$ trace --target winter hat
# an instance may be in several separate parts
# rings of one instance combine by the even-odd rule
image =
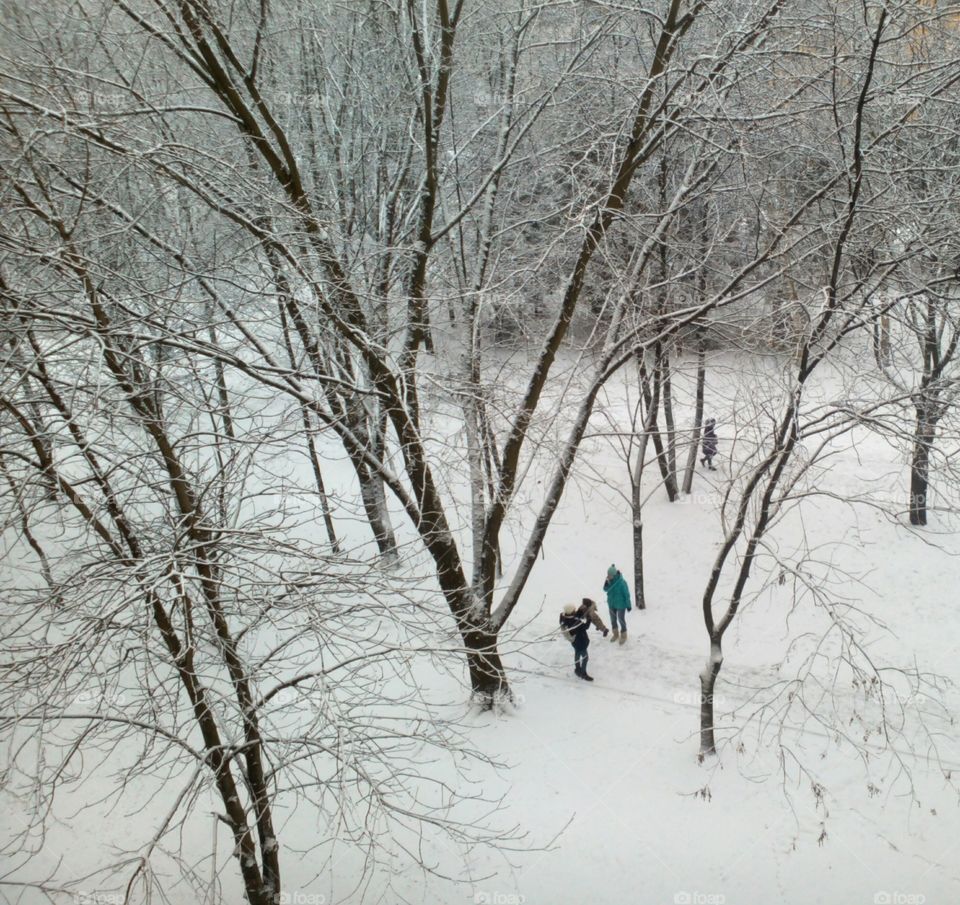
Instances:
[[[564,615],[573,615],[576,611],[576,607],[574,603],[569,603],[564,605],[563,610]]]
[[[615,564],[611,564],[607,571],[607,578],[611,579],[615,578],[618,573],[618,569],[616,568]]]
[[[708,418],[705,423],[707,426],[711,426],[715,425],[716,421],[715,418]]]

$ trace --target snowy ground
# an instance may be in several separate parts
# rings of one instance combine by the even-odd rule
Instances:
[[[956,795],[936,765],[910,759],[917,801],[908,796],[909,784],[885,758],[866,766],[822,731],[786,732],[785,741],[825,787],[819,804],[807,778],[788,765],[786,786],[775,751],[746,731],[740,752],[730,745],[714,763],[697,764],[697,674],[706,653],[695,593],[705,556],[690,551],[698,519],[692,508],[674,511],[659,506],[658,515],[670,523],[658,536],[649,561],[670,563],[669,550],[682,550],[683,568],[662,567],[648,612],[630,615],[630,642],[623,649],[598,639],[591,646],[592,687],[570,676],[566,645],[555,643],[519,686],[525,702],[520,716],[485,727],[492,744],[516,762],[510,776],[513,808],[541,832],[574,817],[555,850],[521,862],[520,870],[480,887],[480,893],[522,896],[525,903],[586,901],[648,905],[687,902],[761,903],[960,902],[960,817]],[[913,569],[898,570],[883,554],[882,537],[898,533],[884,524],[876,529],[877,583],[886,590],[882,602],[894,617],[899,603],[908,601],[917,621],[900,637],[926,666],[948,673],[954,651],[943,639],[956,636],[960,618],[935,578],[915,594]],[[783,618],[772,601],[754,608],[726,653],[725,679],[718,691],[728,709],[746,697],[746,687],[760,687],[775,678],[784,637]],[[553,562],[626,560],[626,549],[606,556],[588,518],[586,536],[553,543]],[[567,597],[572,577],[547,559],[536,577],[549,600]],[[926,553],[933,569],[941,555],[917,541],[909,548],[918,571]],[[941,755],[960,769],[956,736],[941,746]],[[545,630],[553,618],[552,606],[542,616]]]
[[[370,901],[551,905],[586,902],[598,905],[759,905],[765,903],[844,905],[952,905],[960,901],[960,805],[949,776],[960,777],[960,734],[939,708],[960,716],[960,701],[953,686],[907,699],[902,733],[886,752],[873,733],[878,709],[842,668],[831,678],[824,661],[816,659],[785,721],[758,706],[802,671],[820,638],[836,654],[828,610],[807,598],[794,608],[791,582],[775,583],[752,600],[726,639],[724,666],[717,689],[723,744],[718,758],[697,762],[698,675],[708,650],[698,605],[720,533],[717,490],[729,474],[729,461],[714,476],[699,471],[693,497],[673,506],[656,494],[645,509],[648,610],[629,614],[629,643],[617,647],[595,635],[590,650],[593,685],[573,678],[570,647],[555,635],[560,605],[587,595],[601,600],[604,569],[615,561],[631,581],[629,515],[623,499],[596,477],[620,484],[626,472],[605,440],[591,440],[583,450],[588,463],[564,499],[516,616],[507,661],[518,704],[510,712],[478,715],[459,705],[475,745],[504,766],[472,768],[486,798],[503,801],[491,820],[525,835],[515,850],[495,855],[480,847],[465,854],[430,837],[422,858],[453,879],[435,877],[387,853],[364,893]],[[960,536],[944,530],[914,533],[869,507],[851,508],[826,496],[810,499],[773,534],[777,554],[790,563],[802,545],[816,553],[806,565],[826,596],[862,627],[865,651],[878,668],[916,666],[960,685],[960,613],[955,596]],[[308,814],[290,814],[281,833],[287,903],[306,905],[361,900],[354,881],[361,856],[350,852],[301,855],[323,832]],[[820,489],[889,488],[904,480],[902,463],[886,444],[866,438],[839,452]],[[62,854],[81,871],[91,855],[84,839],[104,847],[146,816],[127,809],[104,821],[64,814],[48,840],[41,863],[52,866]],[[212,850],[209,815],[201,807],[185,838],[201,860]],[[234,866],[221,832],[217,864],[225,900],[239,901]],[[720,417],[721,457],[730,450],[731,395],[707,401]],[[462,702],[463,690],[439,675],[434,689]],[[805,702],[818,719],[800,727],[798,702]],[[169,889],[170,902],[196,902],[184,888]],[[88,898],[109,905],[123,900],[101,890]],[[28,893],[19,902],[45,901]],[[935,749],[923,728],[938,736]]]
[[[905,690],[903,733],[884,754],[873,735],[877,711],[841,668],[833,677],[818,660],[809,669],[801,696],[822,720],[801,725],[794,709],[786,721],[754,715],[773,687],[802,673],[812,651],[826,634],[825,650],[837,653],[825,609],[807,595],[795,608],[792,582],[774,583],[747,606],[725,642],[725,665],[716,691],[727,743],[716,760],[698,763],[699,673],[708,651],[699,603],[720,535],[718,508],[731,463],[722,461],[719,473],[698,472],[692,497],[672,506],[658,492],[645,508],[648,610],[630,614],[629,643],[615,646],[595,635],[590,647],[592,686],[573,677],[570,647],[554,634],[560,604],[587,596],[601,600],[605,566],[615,561],[630,579],[631,541],[627,504],[608,482],[625,492],[623,463],[604,440],[587,443],[579,481],[569,489],[526,590],[523,636],[537,640],[525,655],[509,658],[520,707],[515,714],[477,718],[476,741],[512,766],[497,779],[505,795],[505,823],[518,822],[541,852],[511,856],[512,865],[480,857],[466,865],[476,879],[451,892],[436,884],[422,888],[422,900],[516,903],[726,903],[951,905],[960,901],[960,809],[954,780],[960,775],[960,735],[940,707],[960,716],[960,698],[950,685],[912,697]],[[771,535],[771,547],[784,562],[796,565],[800,548],[814,551],[802,562],[828,600],[863,631],[864,651],[879,669],[916,666],[960,685],[956,640],[960,635],[960,614],[954,596],[960,539],[940,515],[929,532],[917,535],[870,506],[849,507],[826,495],[810,498]],[[865,493],[885,502],[905,496],[906,472],[897,453],[879,439],[863,435],[840,442],[828,473],[814,477],[818,490]],[[707,407],[720,415],[721,460],[731,452],[730,426],[749,391],[749,379],[708,398]],[[939,737],[933,748],[921,724]],[[622,397],[611,387],[612,405]]]

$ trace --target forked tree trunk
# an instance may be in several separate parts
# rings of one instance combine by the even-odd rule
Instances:
[[[640,376],[641,390],[644,397],[644,403],[653,416],[650,425],[649,432],[653,441],[656,457],[668,498],[672,503],[677,497],[677,492],[675,476],[671,475],[667,459],[667,455],[659,429],[657,414],[659,408],[661,393],[661,383],[659,375],[659,367],[655,365],[652,380],[641,362]]]
[[[710,657],[699,677],[701,690],[700,703],[700,757],[716,754],[714,692],[715,686],[723,661],[721,642],[720,638],[711,639]]]
[[[481,629],[472,629],[461,633],[465,646],[473,699],[482,709],[491,709],[499,702],[513,699],[498,648],[498,634]]]
[[[473,703],[486,710],[493,709],[500,701],[513,700],[498,646],[498,630],[491,621],[488,602],[484,600],[479,586],[471,587],[464,575],[457,550],[453,543],[439,532],[431,538],[435,545],[432,551],[435,561],[440,589],[454,617],[466,659]],[[493,568],[490,557],[483,557],[487,569]],[[482,580],[486,575],[478,569],[474,574]]]

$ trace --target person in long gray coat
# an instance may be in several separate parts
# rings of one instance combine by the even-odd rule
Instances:
[[[717,454],[718,448],[718,440],[715,428],[715,419],[710,418],[705,421],[702,442],[702,448],[703,456],[700,461],[702,465],[704,463],[709,470],[716,470],[712,463],[713,457]]]

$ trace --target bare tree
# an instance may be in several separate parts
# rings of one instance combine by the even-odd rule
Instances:
[[[868,10],[864,21],[849,25],[869,42],[857,93],[838,92],[834,97],[836,132],[845,197],[836,206],[823,248],[829,251],[828,280],[808,304],[815,310],[806,329],[800,329],[798,346],[785,364],[786,378],[767,442],[759,446],[755,460],[743,476],[743,482],[733,495],[733,513],[702,598],[704,622],[710,642],[710,654],[700,677],[701,692],[700,755],[715,754],[714,688],[723,662],[723,636],[736,618],[766,533],[791,501],[798,471],[793,468],[799,443],[828,431],[826,426],[836,417],[839,431],[849,430],[850,417],[842,407],[832,413],[804,412],[805,392],[815,372],[837,349],[863,331],[869,336],[879,312],[873,298],[877,288],[903,277],[923,255],[924,246],[931,237],[930,230],[882,251],[871,266],[857,270],[848,266],[848,247],[861,230],[873,235],[872,215],[864,202],[885,180],[883,166],[867,164],[883,161],[883,151],[901,133],[916,107],[905,111],[883,131],[868,130],[871,103],[883,92],[896,93],[896,86],[887,83],[887,62],[879,54],[888,29],[894,27],[888,9]],[[939,82],[939,91],[949,90],[958,75],[951,73]],[[721,594],[725,600],[717,613],[716,606]],[[863,413],[852,415],[854,422],[863,417]],[[884,404],[878,397],[871,406]]]
[[[0,730],[14,752],[15,792],[30,802],[30,818],[9,854],[20,860],[14,883],[48,892],[77,890],[76,877],[32,876],[29,855],[69,787],[98,777],[111,753],[126,757],[115,790],[134,801],[144,777],[176,775],[181,786],[156,824],[98,872],[97,884],[148,898],[160,890],[156,865],[170,860],[195,884],[201,857],[186,847],[180,830],[195,816],[200,793],[213,795],[247,901],[267,905],[282,901],[281,841],[276,812],[304,802],[374,857],[386,834],[412,852],[419,837],[436,831],[458,842],[492,841],[497,833],[473,829],[428,766],[434,754],[457,762],[469,749],[454,723],[437,719],[415,671],[421,659],[443,665],[450,653],[430,630],[437,616],[420,594],[412,616],[404,589],[361,560],[338,557],[312,537],[319,472],[311,467],[301,480],[287,469],[291,441],[313,440],[303,416],[326,412],[304,391],[279,413],[263,401],[264,381],[244,379],[232,343],[230,289],[215,265],[218,255],[233,256],[234,247],[194,248],[214,257],[208,274],[177,249],[178,232],[155,233],[156,199],[138,191],[105,195],[114,175],[107,167],[68,172],[64,165],[85,139],[58,131],[42,137],[24,108],[13,104],[3,125],[6,152],[0,295],[3,364],[0,395],[3,530],[26,541],[30,553],[4,600],[5,659],[0,668]],[[422,804],[429,785],[437,784],[436,807]],[[271,338],[282,351],[285,338],[278,329]],[[250,335],[256,349],[267,337]]]
[[[199,793],[214,794],[247,900],[265,905],[282,902],[281,843],[275,812],[294,802],[307,803],[366,848],[385,832],[402,841],[436,829],[463,843],[495,836],[458,820],[446,801],[435,809],[419,803],[432,778],[420,768],[430,748],[441,754],[468,751],[455,726],[436,719],[411,670],[412,653],[442,658],[444,649],[428,642],[429,606],[399,620],[401,590],[358,561],[334,558],[313,540],[288,501],[273,502],[284,473],[273,471],[274,456],[286,439],[258,429],[254,401],[234,384],[233,431],[223,430],[215,367],[195,354],[163,359],[149,344],[150,314],[134,314],[113,275],[88,268],[76,230],[66,230],[57,190],[33,170],[33,185],[13,181],[21,200],[20,229],[5,242],[27,258],[57,234],[65,252],[41,274],[14,268],[3,288],[4,372],[2,391],[4,511],[17,516],[4,530],[28,538],[33,555],[3,605],[5,657],[0,676],[0,727],[13,748],[14,792],[31,801],[30,818],[9,854],[24,860],[11,883],[63,891],[77,888],[70,877],[30,878],[30,846],[71,786],[96,777],[96,767],[73,771],[75,761],[105,762],[110,751],[128,755],[117,790],[141,795],[143,776],[176,774],[182,784],[158,823],[98,871],[97,885],[147,897],[158,891],[158,864],[172,858],[195,883],[201,858],[183,846],[182,827],[194,818]],[[389,709],[389,717],[371,720],[370,707]]]
[[[659,11],[590,5],[575,14],[533,4],[426,3],[230,5],[182,0],[147,5],[119,1],[80,5],[89,27],[65,40],[56,7],[22,12],[21,34],[32,28],[50,39],[30,44],[22,67],[4,77],[4,129],[19,173],[7,192],[47,232],[24,240],[44,273],[62,273],[54,259],[72,242],[68,273],[100,311],[91,321],[115,343],[103,377],[128,380],[140,425],[166,425],[166,414],[141,386],[158,384],[179,356],[216,375],[204,385],[220,468],[229,469],[238,435],[234,387],[268,394],[283,412],[263,414],[274,428],[293,417],[298,457],[306,453],[332,548],[321,457],[334,448],[349,459],[359,503],[380,553],[396,558],[398,513],[427,553],[467,663],[472,690],[483,707],[510,693],[498,639],[524,591],[605,382],[630,362],[647,361],[648,415],[665,422],[643,420],[672,493],[677,493],[679,439],[670,372],[680,338],[709,324],[712,338],[775,333],[782,348],[815,357],[842,300],[866,298],[894,266],[878,258],[850,286],[847,247],[860,223],[865,154],[890,145],[916,111],[955,84],[949,66],[927,78],[922,101],[905,101],[911,82],[896,56],[910,41],[909,28],[884,46],[883,83],[870,82],[878,50],[857,39],[878,13],[868,5],[845,5],[812,18],[787,0],[746,0],[720,8],[698,1],[664,0]],[[505,310],[522,321],[529,348],[505,365],[487,333]],[[542,467],[547,449],[550,474],[531,520],[518,502],[527,476]],[[785,434],[744,499],[765,489],[793,428],[784,414]],[[119,255],[95,240],[116,231],[135,238],[137,259]],[[43,446],[47,435],[28,404],[9,416]],[[589,366],[556,397],[558,360]],[[503,532],[519,528],[523,551],[513,564],[503,562]],[[459,450],[442,422],[461,413],[467,443]],[[457,467],[470,475],[468,516],[458,508]],[[24,295],[24,273],[12,270],[5,283],[14,299]],[[824,121],[833,121],[836,141],[822,149],[815,138]],[[717,212],[698,235],[690,226],[700,209]],[[825,285],[828,316],[806,311]],[[542,440],[559,421],[565,421],[560,449]],[[590,356],[571,349],[581,328],[589,337]],[[746,511],[729,549],[748,533]],[[201,228],[182,229],[184,208]],[[43,308],[32,305],[26,317],[43,322]],[[616,64],[616,79],[593,78]],[[106,85],[117,103],[100,103]]]
[[[170,63],[183,64],[219,105],[259,161],[250,178],[273,180],[276,197],[270,202],[283,219],[265,221],[218,184],[171,163],[149,161],[149,167],[208,206],[217,198],[218,209],[291,272],[286,309],[311,370],[298,375],[281,363],[236,310],[222,314],[258,355],[232,355],[207,347],[205,353],[303,400],[308,395],[302,381],[319,381],[327,394],[327,406],[310,399],[315,415],[338,436],[353,460],[368,468],[393,491],[433,559],[439,583],[462,636],[475,693],[488,703],[508,688],[495,640],[516,601],[514,594],[493,613],[499,538],[525,466],[521,460],[533,416],[579,301],[588,266],[625,201],[634,172],[659,143],[664,129],[679,129],[679,120],[663,123],[658,95],[678,44],[696,20],[697,7],[685,13],[680,2],[671,3],[652,48],[639,104],[628,116],[627,141],[612,154],[612,172],[590,204],[588,230],[579,245],[556,320],[546,336],[497,453],[492,495],[486,507],[473,580],[469,580],[430,458],[422,411],[420,352],[434,342],[426,290],[429,262],[444,238],[487,199],[498,175],[514,156],[527,124],[521,127],[460,208],[436,223],[441,191],[441,162],[461,4],[451,7],[441,0],[427,19],[412,5],[389,16],[414,87],[409,94],[420,136],[416,144],[417,175],[408,177],[411,242],[403,247],[406,278],[391,284],[403,292],[402,338],[392,350],[374,332],[363,286],[349,259],[346,223],[334,236],[317,213],[325,195],[307,188],[289,131],[274,110],[263,66],[269,47],[262,24],[253,35],[231,34],[212,8],[181,3],[166,22],[154,21],[122,3],[119,9],[147,34]],[[372,412],[354,420],[348,413],[366,399],[375,400],[391,430],[403,478],[398,478],[387,463],[394,453],[370,442],[359,426],[376,420]],[[126,137],[105,137],[71,118],[69,129],[102,151],[127,159],[137,152]],[[713,72],[702,76],[679,69],[672,78],[707,85],[755,36],[728,50]],[[304,308],[306,297],[319,316],[328,340],[322,344]],[[527,123],[534,120],[552,95],[549,91],[527,108]],[[596,39],[588,37],[572,60],[574,64]],[[19,97],[36,116],[44,113],[34,102]],[[526,558],[521,566],[520,589],[531,564]],[[602,36],[605,26],[601,19],[593,33]],[[760,18],[759,31],[772,13]]]

